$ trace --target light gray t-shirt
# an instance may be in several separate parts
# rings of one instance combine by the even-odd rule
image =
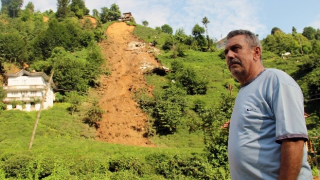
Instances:
[[[281,145],[281,141],[288,138],[298,138],[306,140],[308,139],[304,115],[303,98],[302,91],[296,82],[288,75],[282,71],[274,69],[267,69],[254,80],[241,88],[236,99],[230,123],[228,146],[228,155],[232,180],[275,180],[279,176]],[[303,164],[298,179],[301,180],[307,180],[312,179],[311,171],[307,159],[307,151],[304,147]]]

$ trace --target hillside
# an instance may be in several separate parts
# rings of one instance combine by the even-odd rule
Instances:
[[[102,120],[99,124],[96,135],[99,140],[111,143],[144,146],[154,146],[148,139],[143,137],[145,132],[144,128],[148,117],[139,109],[137,103],[133,100],[134,90],[142,88],[146,88],[151,92],[152,88],[146,85],[143,74],[144,67],[149,66],[158,66],[158,63],[152,54],[148,53],[148,49],[133,35],[134,26],[130,26],[123,22],[117,22],[110,25],[106,32],[108,38],[100,43],[103,54],[107,60],[107,65],[111,71],[110,75],[101,78],[101,85],[98,91],[101,96],[100,101],[100,105],[106,112],[103,116]]]
[[[226,153],[227,131],[220,126],[230,119],[232,104],[240,86],[230,74],[220,50],[208,51],[197,44],[193,37],[184,35],[185,41],[180,41],[181,36],[167,34],[148,27],[130,23],[114,22],[110,21],[96,29],[80,26],[76,23],[52,21],[51,25],[57,29],[43,27],[45,33],[33,40],[41,42],[52,42],[47,37],[59,37],[67,42],[63,48],[52,45],[52,49],[32,58],[34,54],[30,54],[30,68],[49,73],[51,68],[55,68],[55,82],[59,82],[61,89],[59,96],[60,100],[56,101],[54,107],[42,112],[35,137],[32,149],[27,149],[37,112],[11,111],[0,111],[0,128],[2,132],[0,136],[0,179],[230,179]],[[318,58],[310,55],[294,55],[284,60],[270,51],[264,51],[263,56],[265,67],[281,69],[293,76],[308,91],[309,83],[318,82],[318,76],[304,77],[306,73],[320,64]],[[99,105],[106,113],[102,115],[102,120],[97,122],[97,129],[86,122],[88,109],[92,108],[97,93],[99,98]],[[311,137],[318,135],[318,119],[308,117],[307,123]],[[159,62],[171,70],[167,73],[155,71],[144,72],[149,67],[160,66]],[[70,37],[68,32],[60,34],[58,30],[66,30],[73,26],[80,33]],[[13,70],[11,61],[5,60],[5,68]],[[8,32],[1,35],[15,38],[18,34],[10,34]],[[154,53],[155,49],[150,43],[161,49],[161,53]],[[69,112],[73,104],[77,105],[74,113]],[[92,43],[85,41],[87,37],[97,40]],[[308,106],[307,100],[306,112],[312,112]],[[76,95],[73,102],[71,92]],[[319,142],[313,141],[317,148]],[[53,67],[55,62],[59,65]],[[74,49],[69,49],[74,44]],[[80,101],[82,97],[86,101]],[[77,35],[82,35],[80,39]]]

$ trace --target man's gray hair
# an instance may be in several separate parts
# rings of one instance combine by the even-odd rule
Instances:
[[[234,30],[228,33],[227,37],[227,41],[228,40],[233,37],[239,35],[244,35],[246,36],[246,40],[249,44],[251,47],[255,47],[257,46],[261,48],[262,48],[259,40],[257,36],[253,33],[251,31],[245,30],[239,29],[241,30]]]

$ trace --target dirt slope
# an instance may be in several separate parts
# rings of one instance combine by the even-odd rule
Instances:
[[[113,23],[107,30],[108,39],[100,43],[104,55],[107,59],[107,65],[111,71],[111,75],[107,77],[102,77],[101,86],[98,90],[101,96],[100,105],[106,112],[103,116],[103,118],[96,133],[97,140],[113,143],[142,146],[146,146],[155,147],[148,139],[143,137],[145,124],[147,120],[147,116],[139,109],[137,103],[132,99],[134,89],[145,87],[151,91],[151,87],[147,87],[142,72],[144,67],[147,65],[159,66],[153,55],[147,52],[148,50],[143,43],[138,43],[139,40],[133,35],[134,26],[129,26],[123,22],[116,23]]]

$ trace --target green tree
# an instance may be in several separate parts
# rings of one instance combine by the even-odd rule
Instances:
[[[10,18],[11,17],[14,18],[19,15],[19,13],[23,4],[23,0],[1,0],[2,5],[1,12],[4,14],[8,14]]]
[[[32,2],[28,2],[27,6],[26,4],[25,10],[27,10],[31,12],[32,13],[34,13],[34,4]]]
[[[317,29],[315,34],[315,38],[316,40],[320,40],[320,29]]]
[[[163,32],[171,35],[173,33],[173,29],[167,24],[165,24],[161,26],[162,33]]]
[[[278,31],[282,32],[283,31],[279,28],[277,27],[273,27],[275,28],[272,28],[271,33],[271,35],[273,35]]]
[[[202,21],[202,22],[206,29],[206,33],[207,37],[208,48],[210,48],[210,43],[209,42],[210,38],[209,40],[208,29],[207,24],[210,23],[210,22],[207,17],[204,17]]]
[[[296,28],[293,26],[292,29],[292,34],[296,34],[297,32]]]
[[[198,75],[195,71],[195,70],[190,67],[186,67],[181,61],[173,61],[171,64],[172,70],[174,73],[174,74],[172,78],[176,80],[182,87],[182,88],[186,90],[187,94],[191,95],[200,94],[206,94],[208,81]]]
[[[92,16],[97,17],[99,17],[99,13],[97,9],[93,9],[92,14]]]
[[[210,23],[210,22],[207,17],[204,17],[202,20],[202,22],[206,29],[206,33],[208,37],[208,29],[207,24]]]
[[[32,16],[34,13],[34,6],[32,2],[29,2],[26,6],[24,10],[21,11],[21,16],[20,16],[22,21],[26,22],[26,21],[30,20]]]
[[[27,57],[27,54],[26,43],[23,39],[19,33],[0,33],[0,58],[1,62],[5,62],[3,61],[10,62],[11,64],[12,61],[21,63],[26,61]]]
[[[195,40],[196,44],[193,46],[196,46],[197,50],[199,45],[200,48],[205,46],[207,42],[205,39],[205,38],[202,34],[206,33],[205,32],[205,29],[197,24],[193,27],[192,32],[192,34],[194,38],[196,41]]]
[[[78,111],[81,104],[84,100],[84,98],[75,91],[71,91],[66,93],[66,102],[67,102],[71,105],[68,107],[68,111],[69,110],[71,115],[75,115],[73,114]]]
[[[312,47],[312,44],[311,43],[306,37],[299,33],[295,34],[294,38],[296,41],[296,43],[297,49],[295,50],[302,54],[306,53],[307,54],[311,51]]]
[[[103,7],[101,8],[100,19],[102,23],[105,23],[109,21],[108,17],[109,15],[109,9],[107,7]]]
[[[276,31],[274,35],[269,35],[264,39],[262,41],[263,48],[268,51],[270,51],[280,56],[282,55],[280,54],[287,52],[291,52],[292,54],[305,53],[310,52],[311,48],[311,44],[310,43],[305,37],[298,33],[293,36],[292,34],[287,34],[280,31]],[[305,47],[304,49],[303,51],[303,47]]]
[[[205,31],[203,27],[201,27],[197,24],[193,27],[192,31],[192,35],[196,38],[201,37],[199,36],[203,36],[202,35]]]
[[[99,106],[98,102],[99,103],[97,99],[94,99],[91,106],[90,107],[87,111],[86,114],[85,123],[87,123],[91,126],[96,126],[96,127],[98,126],[97,122],[102,120],[102,115],[106,112]]]
[[[205,134],[204,139],[207,153],[209,161],[213,166],[215,168],[223,168],[227,172],[229,172],[228,163],[227,147],[228,143],[228,137],[229,127],[224,128],[224,124],[230,121],[231,116],[235,98],[229,95],[221,94],[221,101],[218,107],[207,110],[202,116],[204,133]]]
[[[72,1],[70,5],[70,10],[75,13],[75,15],[79,18],[83,18],[84,15],[88,15],[90,11],[89,10],[85,5],[85,4],[84,0],[70,0]]]
[[[108,15],[108,19],[109,21],[113,21],[118,20],[121,16],[121,12],[119,6],[117,4],[113,3],[110,7]]]
[[[80,61],[76,59],[71,57],[64,49],[60,47],[61,48],[55,48],[52,53],[52,55],[49,59],[55,72],[55,74],[52,81],[56,82],[59,89],[64,89],[62,90],[69,91],[86,92],[89,86],[88,85],[88,80],[89,80],[85,75],[86,63],[87,62]]]
[[[312,52],[316,54],[320,55],[320,42],[315,40],[315,41],[312,42]]]
[[[186,107],[186,102],[184,97],[186,93],[185,92],[184,90],[174,85],[170,85],[167,89],[165,89],[163,94],[157,96],[156,99],[156,104],[152,114],[155,119],[154,125],[155,125],[157,133],[161,134],[162,135],[175,133],[177,129],[177,125],[180,124],[181,118],[182,117]]]
[[[160,34],[162,31],[161,27],[157,26],[156,28],[155,26],[155,32],[156,30],[157,34]]]
[[[70,35],[67,28],[65,27],[63,23],[59,22],[55,19],[53,19],[49,21],[49,28],[45,31],[41,32],[35,39],[33,42],[34,51],[33,53],[35,57],[42,58],[49,58],[51,55],[52,50],[56,47],[64,47],[64,48],[69,50],[72,41],[70,41]]]
[[[144,20],[143,19],[142,24],[147,27],[149,23],[147,22],[149,21]]]
[[[305,27],[303,30],[303,31],[302,35],[309,39],[310,40],[314,39],[315,38],[316,30],[312,27]]]
[[[176,30],[174,37],[177,41],[181,43],[185,42],[186,38],[187,40],[187,34],[186,36],[185,32],[183,28],[180,28]]]
[[[57,0],[57,9],[56,16],[59,20],[60,19],[66,18],[70,11],[70,8],[68,6],[70,2],[70,0]]]

